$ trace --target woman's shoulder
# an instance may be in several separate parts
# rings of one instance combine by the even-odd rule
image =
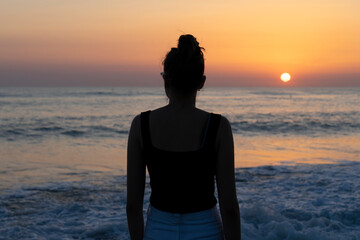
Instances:
[[[219,131],[229,130],[230,129],[231,131],[231,127],[230,122],[226,117],[222,115],[217,113],[212,113],[215,114],[220,118],[219,123]]]
[[[144,112],[148,112],[148,111],[152,113],[156,113],[154,114],[159,113],[160,113],[164,111],[165,109],[166,111],[166,106],[165,106],[158,108],[154,109],[150,109]]]
[[[131,135],[138,136],[140,135],[141,127],[141,114],[139,114],[135,116],[132,121],[129,134]]]
[[[220,114],[221,119],[220,120],[220,126],[227,127],[231,126],[230,125],[230,122],[229,121],[225,116],[221,115]]]
[[[226,142],[230,137],[232,140],[232,130],[231,125],[229,121],[226,117],[221,115],[221,117],[219,123],[217,135],[216,140],[217,145],[219,145],[219,143],[225,140]]]

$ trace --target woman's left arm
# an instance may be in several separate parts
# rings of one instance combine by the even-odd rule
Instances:
[[[143,239],[144,235],[143,201],[144,197],[144,193],[146,173],[146,165],[144,161],[142,156],[142,152],[141,127],[140,116],[136,116],[133,121],[130,129],[128,141],[127,158],[127,204],[126,208],[127,214],[128,224],[131,240],[138,240]]]

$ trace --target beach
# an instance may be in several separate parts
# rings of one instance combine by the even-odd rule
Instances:
[[[0,239],[129,239],[125,212],[126,198],[126,149],[128,133],[132,119],[141,112],[163,106],[167,101],[163,88],[86,88],[0,88]],[[220,113],[229,119],[234,134],[235,150],[236,183],[241,214],[243,239],[360,239],[360,159],[360,88],[206,88],[199,93],[197,106],[211,112]],[[150,188],[148,178],[144,206],[145,215],[149,202]]]

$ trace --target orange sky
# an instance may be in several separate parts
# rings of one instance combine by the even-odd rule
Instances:
[[[296,1],[274,0],[217,1],[213,0],[201,1],[157,1],[83,0],[66,1],[54,0],[50,1],[36,0],[1,0],[0,5],[0,86],[35,85],[57,86],[74,85],[90,86],[153,85],[161,85],[161,62],[167,51],[174,46],[179,35],[185,33],[190,33],[196,36],[200,43],[206,50],[206,71],[209,85],[264,86],[279,86],[284,85],[279,79],[281,72],[289,72],[292,76],[292,80],[286,84],[292,86],[360,86],[360,0],[338,0]]]

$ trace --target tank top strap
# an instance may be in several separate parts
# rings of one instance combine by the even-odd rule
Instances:
[[[215,143],[219,126],[221,118],[221,115],[217,114],[211,113],[209,123],[206,130],[205,135],[204,147],[207,148],[211,148],[215,147]]]
[[[151,141],[150,131],[149,126],[149,116],[151,111],[149,110],[150,111],[142,112],[140,117],[141,121],[141,132],[143,143],[144,148],[146,148],[152,146]]]

